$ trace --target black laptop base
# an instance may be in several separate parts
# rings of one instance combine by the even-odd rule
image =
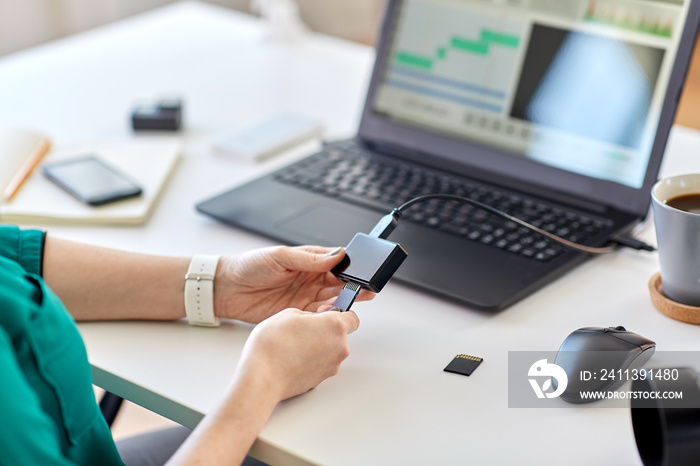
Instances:
[[[585,260],[588,256],[568,249],[548,262],[541,262],[460,237],[431,227],[402,220],[390,239],[401,244],[408,252],[409,256],[395,276],[396,279],[415,287],[464,304],[473,308],[488,311],[500,311],[542,287]],[[388,210],[369,202],[364,205],[355,205],[324,193],[303,189],[278,181],[279,177],[291,169],[287,167],[198,204],[197,210],[224,222],[291,245],[314,244],[329,246],[346,245],[357,232],[368,232]],[[610,234],[612,227],[601,233],[601,238]],[[376,155],[376,160],[387,160],[384,156]]]

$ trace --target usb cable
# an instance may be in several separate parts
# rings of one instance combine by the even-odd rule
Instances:
[[[347,283],[330,309],[345,312],[349,310],[363,287],[379,292],[384,285],[400,266],[407,254],[400,245],[386,240],[396,227],[403,212],[412,205],[432,199],[452,200],[472,205],[529,229],[547,238],[560,243],[569,248],[590,254],[605,254],[615,251],[619,245],[638,250],[654,251],[655,247],[634,238],[623,236],[612,239],[613,244],[601,247],[586,246],[567,240],[493,207],[466,197],[448,194],[428,194],[411,199],[381,218],[368,235],[358,233],[348,245],[346,249],[346,258],[332,272]],[[362,262],[362,277],[350,273],[351,260]]]
[[[356,298],[361,290],[361,285],[357,283],[347,282],[330,310],[333,310],[343,312],[349,311]]]
[[[398,220],[406,209],[414,204],[433,199],[451,200],[469,204],[522,226],[550,239],[573,249],[591,254],[603,254],[610,253],[616,250],[616,246],[628,247],[637,250],[656,251],[654,247],[640,240],[625,236],[613,238],[613,245],[601,247],[592,247],[570,241],[542,229],[498,209],[475,200],[465,197],[448,194],[428,194],[411,199],[380,219],[370,234],[379,238],[386,239],[398,224]]]

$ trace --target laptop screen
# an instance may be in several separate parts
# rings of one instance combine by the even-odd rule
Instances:
[[[376,80],[372,101],[368,104],[375,117],[447,135],[565,171],[634,188],[643,186],[690,2],[686,0],[406,0],[397,4]]]

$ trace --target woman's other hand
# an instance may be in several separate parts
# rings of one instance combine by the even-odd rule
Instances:
[[[291,308],[284,310],[260,323],[252,332],[246,344],[237,371],[238,377],[245,378],[249,377],[262,378],[269,389],[273,390],[277,399],[282,400],[301,394],[315,387],[325,379],[337,374],[341,363],[349,355],[348,334],[353,332],[359,327],[359,319],[353,311],[343,313],[332,311],[320,313],[307,312]]]

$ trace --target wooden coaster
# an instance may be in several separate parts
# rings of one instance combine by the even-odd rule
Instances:
[[[672,318],[683,322],[695,324],[700,324],[700,307],[697,307],[675,302],[665,296],[662,287],[660,273],[657,273],[652,276],[648,284],[651,300],[655,307],[664,314]]]

